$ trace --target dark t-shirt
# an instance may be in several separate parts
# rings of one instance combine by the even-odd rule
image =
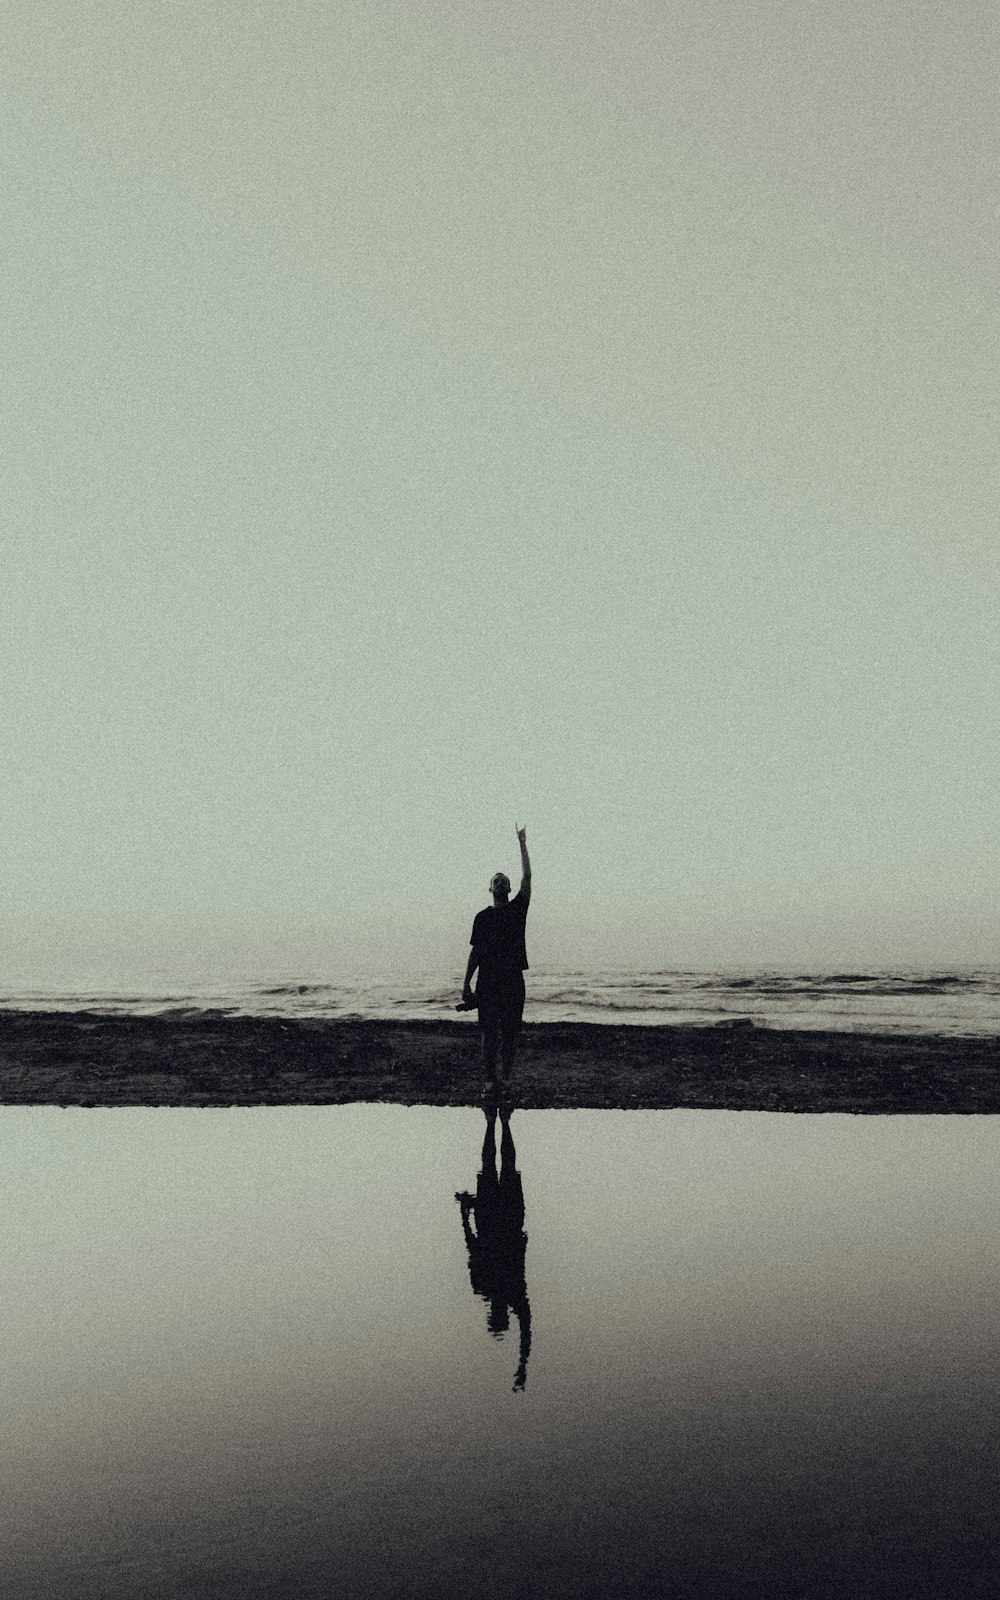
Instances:
[[[528,902],[520,892],[506,904],[489,906],[480,911],[475,918],[470,943],[475,947],[479,960],[480,982],[493,983],[519,978],[521,972],[528,967],[525,943],[525,930]]]

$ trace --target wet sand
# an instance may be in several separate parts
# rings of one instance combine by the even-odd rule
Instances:
[[[405,1022],[360,1020],[245,1018],[213,1013],[134,1016],[13,1012],[0,1015],[0,1104],[83,1106],[197,1106],[333,1104],[359,1101],[462,1106],[477,1103],[483,1090],[477,1031],[471,1020]],[[1000,1113],[1000,1040],[762,1030],[745,1024],[709,1027],[613,1026],[573,1023],[533,1023],[523,1029],[515,1083],[515,1102],[527,1108],[694,1108],[874,1113]]]

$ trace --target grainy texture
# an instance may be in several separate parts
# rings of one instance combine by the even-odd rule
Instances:
[[[362,1101],[456,1105],[476,1104],[483,1089],[476,1028],[467,1020],[411,1022],[313,1019],[243,1018],[208,1012],[145,1017],[13,1012],[0,1015],[0,1104],[195,1106],[320,1104]],[[574,1023],[537,1023],[524,1026],[514,1096],[523,1107],[696,1108],[869,1113],[931,1112],[1000,1113],[1000,1041],[768,1030],[748,1026],[682,1027],[621,1027]]]

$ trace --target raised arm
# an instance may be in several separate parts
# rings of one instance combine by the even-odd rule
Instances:
[[[521,857],[522,877],[519,893],[525,902],[530,901],[531,889],[531,866],[526,841],[526,825],[516,828]]]
[[[531,1318],[530,1305],[525,1291],[510,1307],[518,1319],[520,1336],[519,1343],[519,1362],[513,1387],[513,1392],[523,1392],[526,1384],[527,1367],[531,1345]]]

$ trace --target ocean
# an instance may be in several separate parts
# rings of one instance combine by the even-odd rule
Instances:
[[[529,972],[525,1020],[630,1025],[712,1025],[744,1020],[766,1029],[809,1029],[967,1037],[1000,1035],[1000,970],[815,972],[811,973],[536,969]],[[453,974],[436,973],[263,975],[238,980],[202,977],[189,983],[154,975],[139,984],[79,982],[58,986],[21,982],[0,989],[0,1010],[87,1011],[109,1014],[212,1013],[248,1016],[453,1020],[460,993]]]

